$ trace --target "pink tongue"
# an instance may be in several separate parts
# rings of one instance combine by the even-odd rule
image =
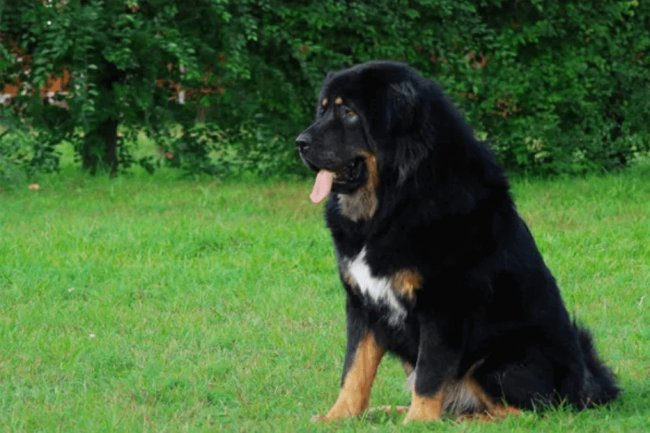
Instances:
[[[330,193],[333,181],[334,173],[323,169],[318,172],[312,191],[310,195],[310,198],[313,203],[318,203],[325,199]]]

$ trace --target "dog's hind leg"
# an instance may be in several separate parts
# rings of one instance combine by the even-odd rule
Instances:
[[[494,400],[473,377],[469,376],[464,381],[465,385],[484,409],[482,412],[479,412],[465,416],[461,415],[458,420],[471,419],[477,419],[481,421],[490,421],[504,418],[508,416],[519,416],[521,413],[519,409]]]
[[[493,401],[497,406],[488,407],[496,416],[507,412],[499,409],[501,402],[516,408],[527,409],[533,409],[537,406],[545,406],[558,402],[558,393],[555,387],[556,379],[552,363],[537,352],[518,363],[506,363],[495,365],[490,363],[489,361],[477,368],[471,378],[476,390],[482,391],[486,399]]]

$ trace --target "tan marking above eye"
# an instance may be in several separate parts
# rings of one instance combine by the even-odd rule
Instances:
[[[334,102],[335,102],[336,105],[340,105],[344,102],[343,101],[341,97],[337,97]]]
[[[321,102],[321,106],[324,107],[326,107],[327,106],[329,102],[328,98],[324,98]]]

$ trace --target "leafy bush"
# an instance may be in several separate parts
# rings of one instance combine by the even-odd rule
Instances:
[[[165,136],[161,136],[157,141],[162,159],[170,166],[180,168],[189,173],[202,172],[222,177],[252,174],[263,176],[272,176],[285,175],[295,170],[297,158],[292,146],[286,146],[286,140],[259,126],[249,122],[244,122],[236,129],[224,130],[212,123],[198,123],[185,128],[179,133],[171,132]]]
[[[0,123],[0,187],[11,187],[19,182],[23,182],[29,179],[37,172],[48,172],[55,171],[58,167],[59,157],[55,149],[57,143],[50,140],[51,136],[47,134],[42,134],[17,120],[9,114]],[[0,107],[0,114],[3,114],[2,107]]]
[[[261,14],[244,10],[240,23],[249,23],[247,32],[255,35],[244,47],[232,46],[228,57],[239,61],[239,74],[231,85],[239,103],[253,112],[265,109],[267,121],[286,133],[288,142],[309,121],[317,89],[326,71],[377,58],[404,60],[441,83],[448,94],[458,104],[480,136],[491,142],[501,160],[509,169],[539,173],[572,173],[623,166],[650,147],[650,128],[647,119],[650,97],[650,35],[650,5],[646,2],[571,2],[547,1],[517,2],[497,0],[472,1],[430,0],[409,1],[343,2],[331,0],[298,6],[284,3]]]
[[[76,137],[82,161],[102,152],[112,141],[91,140],[105,120],[119,121],[120,130],[143,131],[175,156],[165,160],[175,166],[222,175],[244,171],[270,172],[299,170],[293,150],[293,137],[310,122],[318,89],[325,72],[373,59],[403,60],[439,82],[466,115],[479,136],[491,142],[501,161],[511,170],[539,173],[572,173],[619,168],[649,150],[650,71],[650,2],[628,1],[587,2],[478,0],[378,0],[374,2],[236,0],[185,2],[59,2],[54,9],[45,2],[18,0],[6,6],[0,22],[0,71],[13,78],[20,74],[11,45],[16,44],[33,55],[34,71],[27,79],[38,87],[53,68],[71,67],[74,90],[67,100],[71,110],[58,124],[66,126],[68,140]],[[153,84],[158,79],[187,90],[186,104],[170,103],[175,91]],[[136,162],[149,163],[151,159],[133,160],[133,145],[118,140],[120,163]],[[35,120],[35,127],[49,129],[35,102],[26,109]],[[207,121],[205,125],[197,124],[198,112]]]

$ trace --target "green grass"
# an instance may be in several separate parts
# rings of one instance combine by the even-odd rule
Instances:
[[[75,175],[41,178],[41,191],[28,191],[26,186],[0,193],[0,431],[51,432],[317,431],[556,432],[641,432],[650,430],[650,175],[643,167],[614,175],[550,180],[519,180],[513,183],[516,199],[560,285],[569,309],[593,330],[601,354],[615,370],[625,391],[621,399],[609,407],[578,413],[568,409],[534,413],[489,424],[446,420],[435,425],[401,425],[400,415],[370,415],[363,418],[325,426],[311,424],[310,417],[326,411],[336,398],[344,345],[344,295],[337,278],[331,244],[319,208],[308,203],[309,182],[273,183],[222,183],[211,180],[179,180],[168,174],[126,176],[112,180]],[[372,404],[409,404],[401,368],[394,359],[385,359],[373,391]]]

